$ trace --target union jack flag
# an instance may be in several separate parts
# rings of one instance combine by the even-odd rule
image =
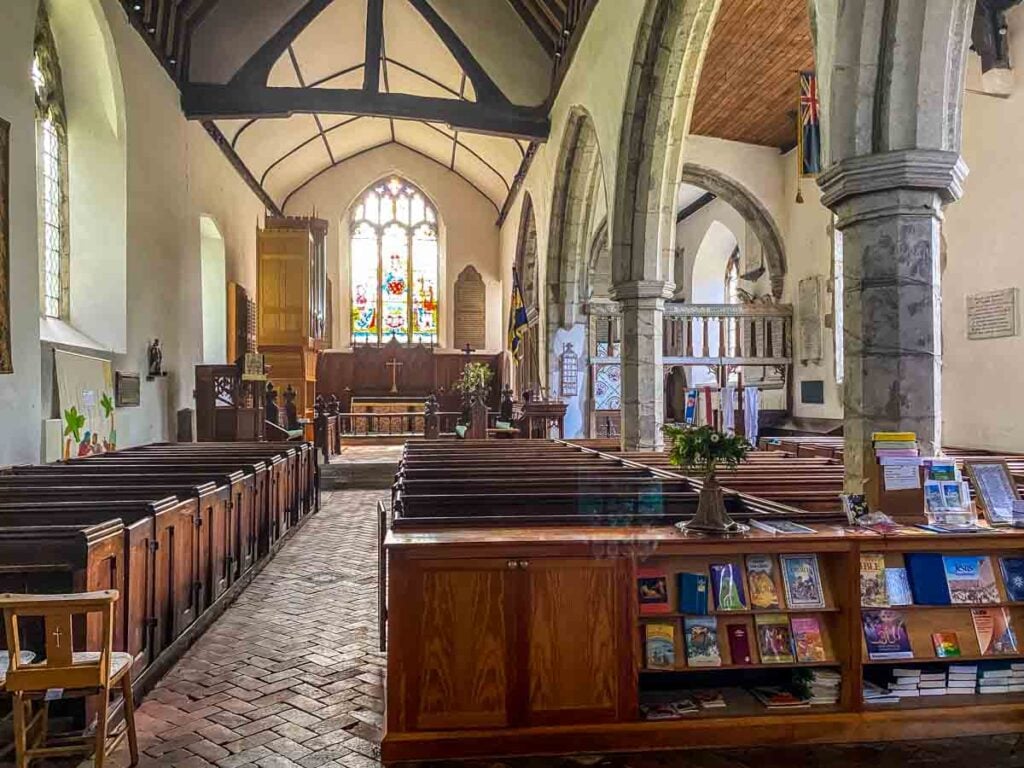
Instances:
[[[800,172],[802,176],[816,176],[821,170],[820,107],[816,76],[814,72],[800,72],[800,132],[799,136],[800,158]]]

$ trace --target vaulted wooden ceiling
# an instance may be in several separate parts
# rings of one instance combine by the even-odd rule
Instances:
[[[800,94],[798,71],[814,69],[814,59],[807,0],[722,0],[703,67],[690,127],[692,133],[748,143],[789,149],[795,145],[797,136],[796,117]]]

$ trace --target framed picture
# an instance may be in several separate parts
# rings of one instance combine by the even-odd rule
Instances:
[[[129,373],[118,371],[115,374],[115,404],[117,408],[126,407],[139,407],[141,404],[141,381],[139,373]]]
[[[978,501],[991,525],[1009,525],[1012,521],[1014,503],[1018,498],[1014,481],[1008,466],[1004,460],[978,460],[964,461],[964,467],[975,489]]]

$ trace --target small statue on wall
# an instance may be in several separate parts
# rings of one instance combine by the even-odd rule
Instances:
[[[314,404],[314,416],[319,417],[327,414],[327,407],[325,399],[322,394],[318,394],[315,399]]]
[[[148,375],[151,377],[160,377],[164,375],[162,367],[162,351],[159,339],[154,339],[148,349]]]
[[[331,394],[329,398],[327,407],[329,415],[336,416],[341,413],[341,407],[339,399],[335,394]]]
[[[275,388],[272,382],[268,382],[266,391],[265,414],[265,419],[274,424],[280,426],[280,414],[278,404],[278,392]]]
[[[297,393],[290,383],[284,392],[284,404],[286,423],[286,429],[290,430],[296,430],[301,428],[298,418],[296,404]]]

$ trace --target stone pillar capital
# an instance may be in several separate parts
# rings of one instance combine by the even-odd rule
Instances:
[[[611,298],[617,301],[625,303],[639,304],[643,300],[654,300],[662,302],[673,297],[675,286],[673,282],[658,280],[638,280],[618,283],[614,284],[611,291]]]
[[[842,161],[822,173],[818,180],[822,193],[822,203],[837,213],[839,230],[856,222],[901,215],[931,215],[940,219],[942,206],[961,198],[968,168],[958,152],[922,149],[909,149],[876,154],[852,157]]]

